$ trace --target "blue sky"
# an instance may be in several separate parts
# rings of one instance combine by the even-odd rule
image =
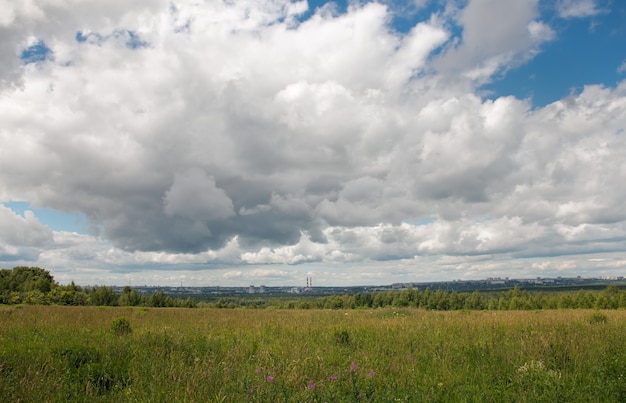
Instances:
[[[626,194],[619,185],[626,174],[626,4],[618,1],[571,0],[502,2],[497,0],[309,3],[284,0],[195,3],[187,0],[121,4],[83,0],[62,6],[46,0],[36,3],[12,3],[0,19],[5,35],[0,55],[0,268],[23,264],[49,268],[59,281],[92,284],[300,285],[307,276],[320,285],[388,284],[393,282],[504,277],[626,275]]]
[[[626,3],[611,0],[598,6],[598,14],[585,18],[576,18],[560,19],[548,9],[545,16],[556,32],[555,40],[545,45],[537,56],[527,63],[508,72],[504,76],[484,88],[493,91],[492,97],[512,94],[519,98],[531,98],[534,106],[543,106],[566,97],[572,93],[579,93],[585,85],[596,84],[612,87],[624,79],[626,69],[619,70],[626,58]]]
[[[86,217],[79,213],[66,213],[50,208],[33,208],[29,202],[22,201],[18,202],[11,201],[2,203],[6,207],[12,210],[14,213],[24,217],[25,211],[32,211],[41,223],[56,231],[77,232],[75,233],[85,234],[89,233]]]

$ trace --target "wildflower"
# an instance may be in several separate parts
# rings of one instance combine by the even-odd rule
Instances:
[[[268,375],[266,379],[267,381],[268,382],[273,383],[274,381],[274,377],[270,375]]]
[[[371,370],[368,374],[369,377],[374,377],[375,375],[375,371]]]
[[[311,381],[310,381],[307,386],[307,389],[310,390],[314,390],[316,387],[315,383],[314,383]]]
[[[407,357],[408,361],[413,362],[414,360],[413,356],[411,355],[410,355]]]
[[[545,365],[544,364],[541,360],[537,361],[532,360],[532,361],[526,363],[522,366],[517,369],[518,372],[523,373],[535,371],[536,372],[540,372],[544,370],[545,369]]]
[[[255,371],[255,373],[259,374],[261,371],[261,369],[257,367]]]
[[[358,366],[357,366],[356,362],[352,362],[350,366],[350,371],[355,372],[358,370]]]
[[[337,381],[338,377],[337,379],[337,376],[334,374],[330,376],[330,380],[333,381]]]

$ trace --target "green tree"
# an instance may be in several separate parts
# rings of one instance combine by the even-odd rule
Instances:
[[[161,291],[157,292],[150,295],[147,305],[151,307],[166,307],[166,298],[163,292]]]
[[[133,289],[129,286],[125,286],[122,290],[119,300],[119,304],[123,306],[135,306],[139,305],[141,301],[141,297],[135,289]]]
[[[449,309],[452,310],[459,310],[463,308],[464,302],[461,296],[455,291],[453,291],[449,296]]]
[[[11,291],[10,286],[10,280],[12,271],[8,269],[0,269],[0,293],[5,292],[9,292]]]
[[[564,294],[559,297],[559,299],[557,305],[559,309],[570,309],[575,307],[575,303],[574,300],[570,294]]]
[[[35,289],[24,293],[24,302],[28,304],[35,305],[47,305],[48,301],[46,295],[46,294],[37,289]]]
[[[112,287],[101,286],[92,289],[90,293],[90,298],[92,305],[101,306],[113,306],[118,305],[118,297],[116,292]]]
[[[485,304],[484,300],[477,289],[465,300],[465,309],[476,310],[480,310],[485,308]]]
[[[17,266],[7,275],[5,270],[0,276],[0,285],[2,285],[4,290],[9,291],[26,292],[36,290],[46,293],[50,292],[57,285],[53,277],[48,271],[38,267]]]
[[[72,281],[69,285],[60,285],[55,288],[49,293],[48,292],[48,297],[52,303],[63,305],[86,305],[87,303],[88,295],[78,286]]]
[[[184,307],[191,308],[196,308],[197,306],[196,300],[190,297],[188,297],[184,302]]]

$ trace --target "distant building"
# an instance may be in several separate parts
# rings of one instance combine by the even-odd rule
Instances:
[[[260,294],[264,294],[265,292],[265,285],[260,285],[258,293],[259,292]]]
[[[254,285],[250,285],[248,291],[249,294],[254,294],[255,292],[255,287]]]
[[[490,285],[504,285],[506,281],[499,278],[495,279],[488,280]]]

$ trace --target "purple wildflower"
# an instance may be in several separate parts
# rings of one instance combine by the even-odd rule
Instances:
[[[255,373],[259,374],[261,371],[261,369],[257,367],[255,371]]]
[[[311,382],[309,382],[307,386],[307,389],[312,390],[316,388],[316,387],[315,383]]]
[[[374,372],[373,370],[369,372],[368,375],[370,377],[374,377],[375,375],[375,370]]]
[[[269,382],[271,383],[274,382],[274,377],[270,375],[268,375],[266,379],[268,383]]]
[[[358,366],[357,366],[356,362],[352,362],[350,366],[350,371],[355,372],[358,370]]]
[[[330,376],[330,380],[333,381],[337,381],[338,377],[334,374]]]

